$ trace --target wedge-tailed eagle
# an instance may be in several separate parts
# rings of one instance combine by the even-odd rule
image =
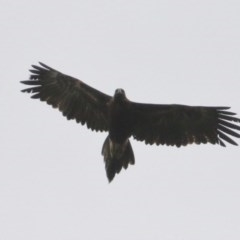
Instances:
[[[113,97],[107,95],[77,79],[62,73],[40,62],[40,66],[32,65],[30,80],[22,81],[22,83],[32,86],[21,91],[34,94],[30,98],[39,99],[46,102],[54,108],[58,108],[67,119],[75,119],[77,123],[85,124],[89,129],[97,131],[107,131],[108,135],[102,147],[102,154],[104,158],[106,172],[109,182],[113,180],[115,174],[120,172],[122,167],[127,168],[129,164],[134,164],[135,162],[133,151],[129,139],[132,136],[135,140],[143,141],[147,144],[167,145],[180,147],[193,143],[199,144],[204,143],[219,144],[224,147],[226,142],[234,145],[238,145],[231,137],[240,138],[240,134],[235,131],[240,131],[239,118],[234,117],[235,113],[228,111],[229,107],[216,107],[190,106],[173,104],[169,105],[138,103],[128,100],[123,89],[117,88]]]

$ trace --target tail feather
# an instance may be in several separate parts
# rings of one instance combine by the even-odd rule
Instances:
[[[122,167],[126,169],[127,169],[129,163],[133,165],[135,162],[133,151],[129,140],[122,144],[115,143],[111,141],[109,137],[107,137],[103,145],[102,152],[102,154],[104,157],[105,166],[107,177],[110,183],[112,181],[116,173],[118,173],[121,171]]]

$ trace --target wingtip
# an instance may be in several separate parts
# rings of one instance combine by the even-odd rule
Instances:
[[[50,70],[54,70],[54,69],[45,64],[44,63],[39,61],[39,64],[43,67]]]
[[[38,62],[41,66],[45,66],[46,65],[42,62],[40,61]]]
[[[224,107],[217,107],[218,110],[227,110],[231,108],[232,107],[226,106],[222,106]]]

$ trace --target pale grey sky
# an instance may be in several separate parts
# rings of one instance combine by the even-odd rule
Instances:
[[[65,73],[81,79],[90,85],[108,94],[112,94],[117,87],[125,88],[128,99],[141,102],[168,103],[215,106],[232,106],[231,110],[240,114],[239,92],[240,84],[240,1],[206,0],[199,1],[189,0],[166,0],[78,1],[32,1],[28,0],[16,1],[7,1],[1,0],[0,21],[1,36],[0,40],[1,82],[0,93],[1,115],[0,206],[0,240],[75,240],[79,239],[130,240],[214,240],[240,240],[240,157],[240,148],[232,146],[225,148],[211,145],[199,146],[194,145],[180,148],[160,146],[147,146],[143,143],[131,140],[137,164],[122,171],[110,185],[106,178],[101,149],[106,133],[94,133],[72,121],[68,121],[56,110],[39,101],[30,99],[29,95],[19,92],[24,87],[18,81],[28,79],[30,65],[41,61]]]

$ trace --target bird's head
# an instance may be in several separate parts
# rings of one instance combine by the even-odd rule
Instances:
[[[114,99],[117,100],[122,100],[126,99],[125,91],[123,89],[119,88],[115,90]]]

